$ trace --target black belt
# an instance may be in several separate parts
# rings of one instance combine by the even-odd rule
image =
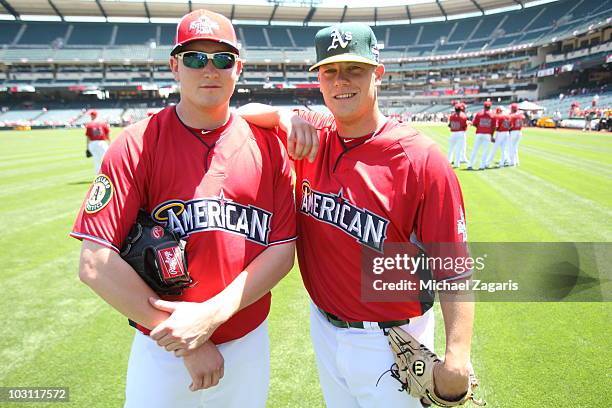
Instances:
[[[347,328],[370,329],[389,329],[395,327],[402,326],[409,323],[410,319],[376,322],[365,322],[361,321],[353,322],[345,321],[332,314],[327,312],[320,308],[318,309],[326,319],[328,321],[334,326],[340,328]]]

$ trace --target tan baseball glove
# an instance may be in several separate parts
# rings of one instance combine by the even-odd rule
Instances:
[[[442,361],[430,350],[405,331],[398,327],[393,327],[388,334],[388,340],[395,356],[395,364],[391,369],[391,375],[401,383],[401,389],[407,392],[413,397],[421,401],[424,406],[429,406],[429,401],[438,406],[445,407],[453,407],[462,405],[469,401],[479,406],[485,406],[486,402],[474,398],[474,390],[478,385],[478,381],[474,374],[470,374],[468,389],[464,396],[454,401],[449,401],[438,396],[435,390],[433,374],[434,366]]]

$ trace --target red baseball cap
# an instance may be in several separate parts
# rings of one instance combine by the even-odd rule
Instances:
[[[499,105],[496,109],[496,113],[502,113],[503,111],[502,107],[499,107]]]
[[[89,115],[93,117],[97,117],[98,116],[98,112],[95,110],[90,110],[89,113]]]
[[[518,109],[518,104],[514,103],[512,103],[511,106],[511,110],[513,111],[517,111]]]
[[[223,15],[203,9],[200,9],[183,16],[177,27],[177,31],[175,41],[175,45],[170,54],[174,55],[180,51],[182,47],[191,42],[199,40],[208,40],[226,44],[233,48],[236,53],[239,53],[239,46],[234,28],[230,20]]]

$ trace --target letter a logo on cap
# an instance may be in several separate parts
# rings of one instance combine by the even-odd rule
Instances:
[[[219,25],[205,16],[201,16],[200,18],[190,23],[189,27],[189,31],[192,32],[196,35],[207,34],[213,34],[214,30],[219,30]]]
[[[336,49],[339,44],[341,48],[346,48],[352,38],[352,32],[346,32],[342,33],[337,27],[331,33],[332,43],[327,49],[328,51],[332,49]]]

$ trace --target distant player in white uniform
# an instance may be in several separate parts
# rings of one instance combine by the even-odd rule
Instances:
[[[93,159],[94,173],[98,174],[104,155],[109,148],[110,140],[110,129],[108,124],[98,118],[98,112],[92,109],[89,113],[92,120],[85,125],[86,131],[87,152],[88,152],[87,156],[91,155]]]
[[[499,167],[508,166],[509,164],[507,145],[510,136],[509,134],[511,127],[509,115],[504,112],[503,108],[499,107],[496,109],[495,126],[496,132],[495,141],[487,159],[486,167],[491,166],[496,153],[499,149],[501,151],[501,155],[499,163]]]
[[[523,113],[518,110],[518,106],[515,102],[511,106],[511,112],[510,116],[511,126],[510,137],[508,145],[509,156],[510,166],[519,166],[519,146],[520,140],[522,136],[522,128],[525,124],[525,117]]]
[[[450,139],[448,146],[448,162],[452,164],[456,168],[461,167],[461,157],[463,156],[463,152],[465,141],[465,131],[467,128],[467,116],[464,114],[465,106],[460,102],[455,105],[455,113],[452,114],[448,120],[448,126],[451,132]]]
[[[483,148],[479,170],[484,170],[487,166],[487,157],[491,147],[495,140],[494,136],[495,126],[495,117],[491,111],[492,101],[486,101],[485,100],[483,110],[475,114],[472,124],[476,127],[476,132],[475,139],[471,156],[467,169],[472,170],[476,164],[478,153],[481,148]]]
[[[465,155],[464,151],[466,142],[466,137],[465,133],[468,125],[468,119],[465,113],[465,105],[460,102],[455,105],[455,112],[450,115],[448,125],[451,132],[448,156],[449,162],[453,163],[453,167],[459,167],[463,158]]]

